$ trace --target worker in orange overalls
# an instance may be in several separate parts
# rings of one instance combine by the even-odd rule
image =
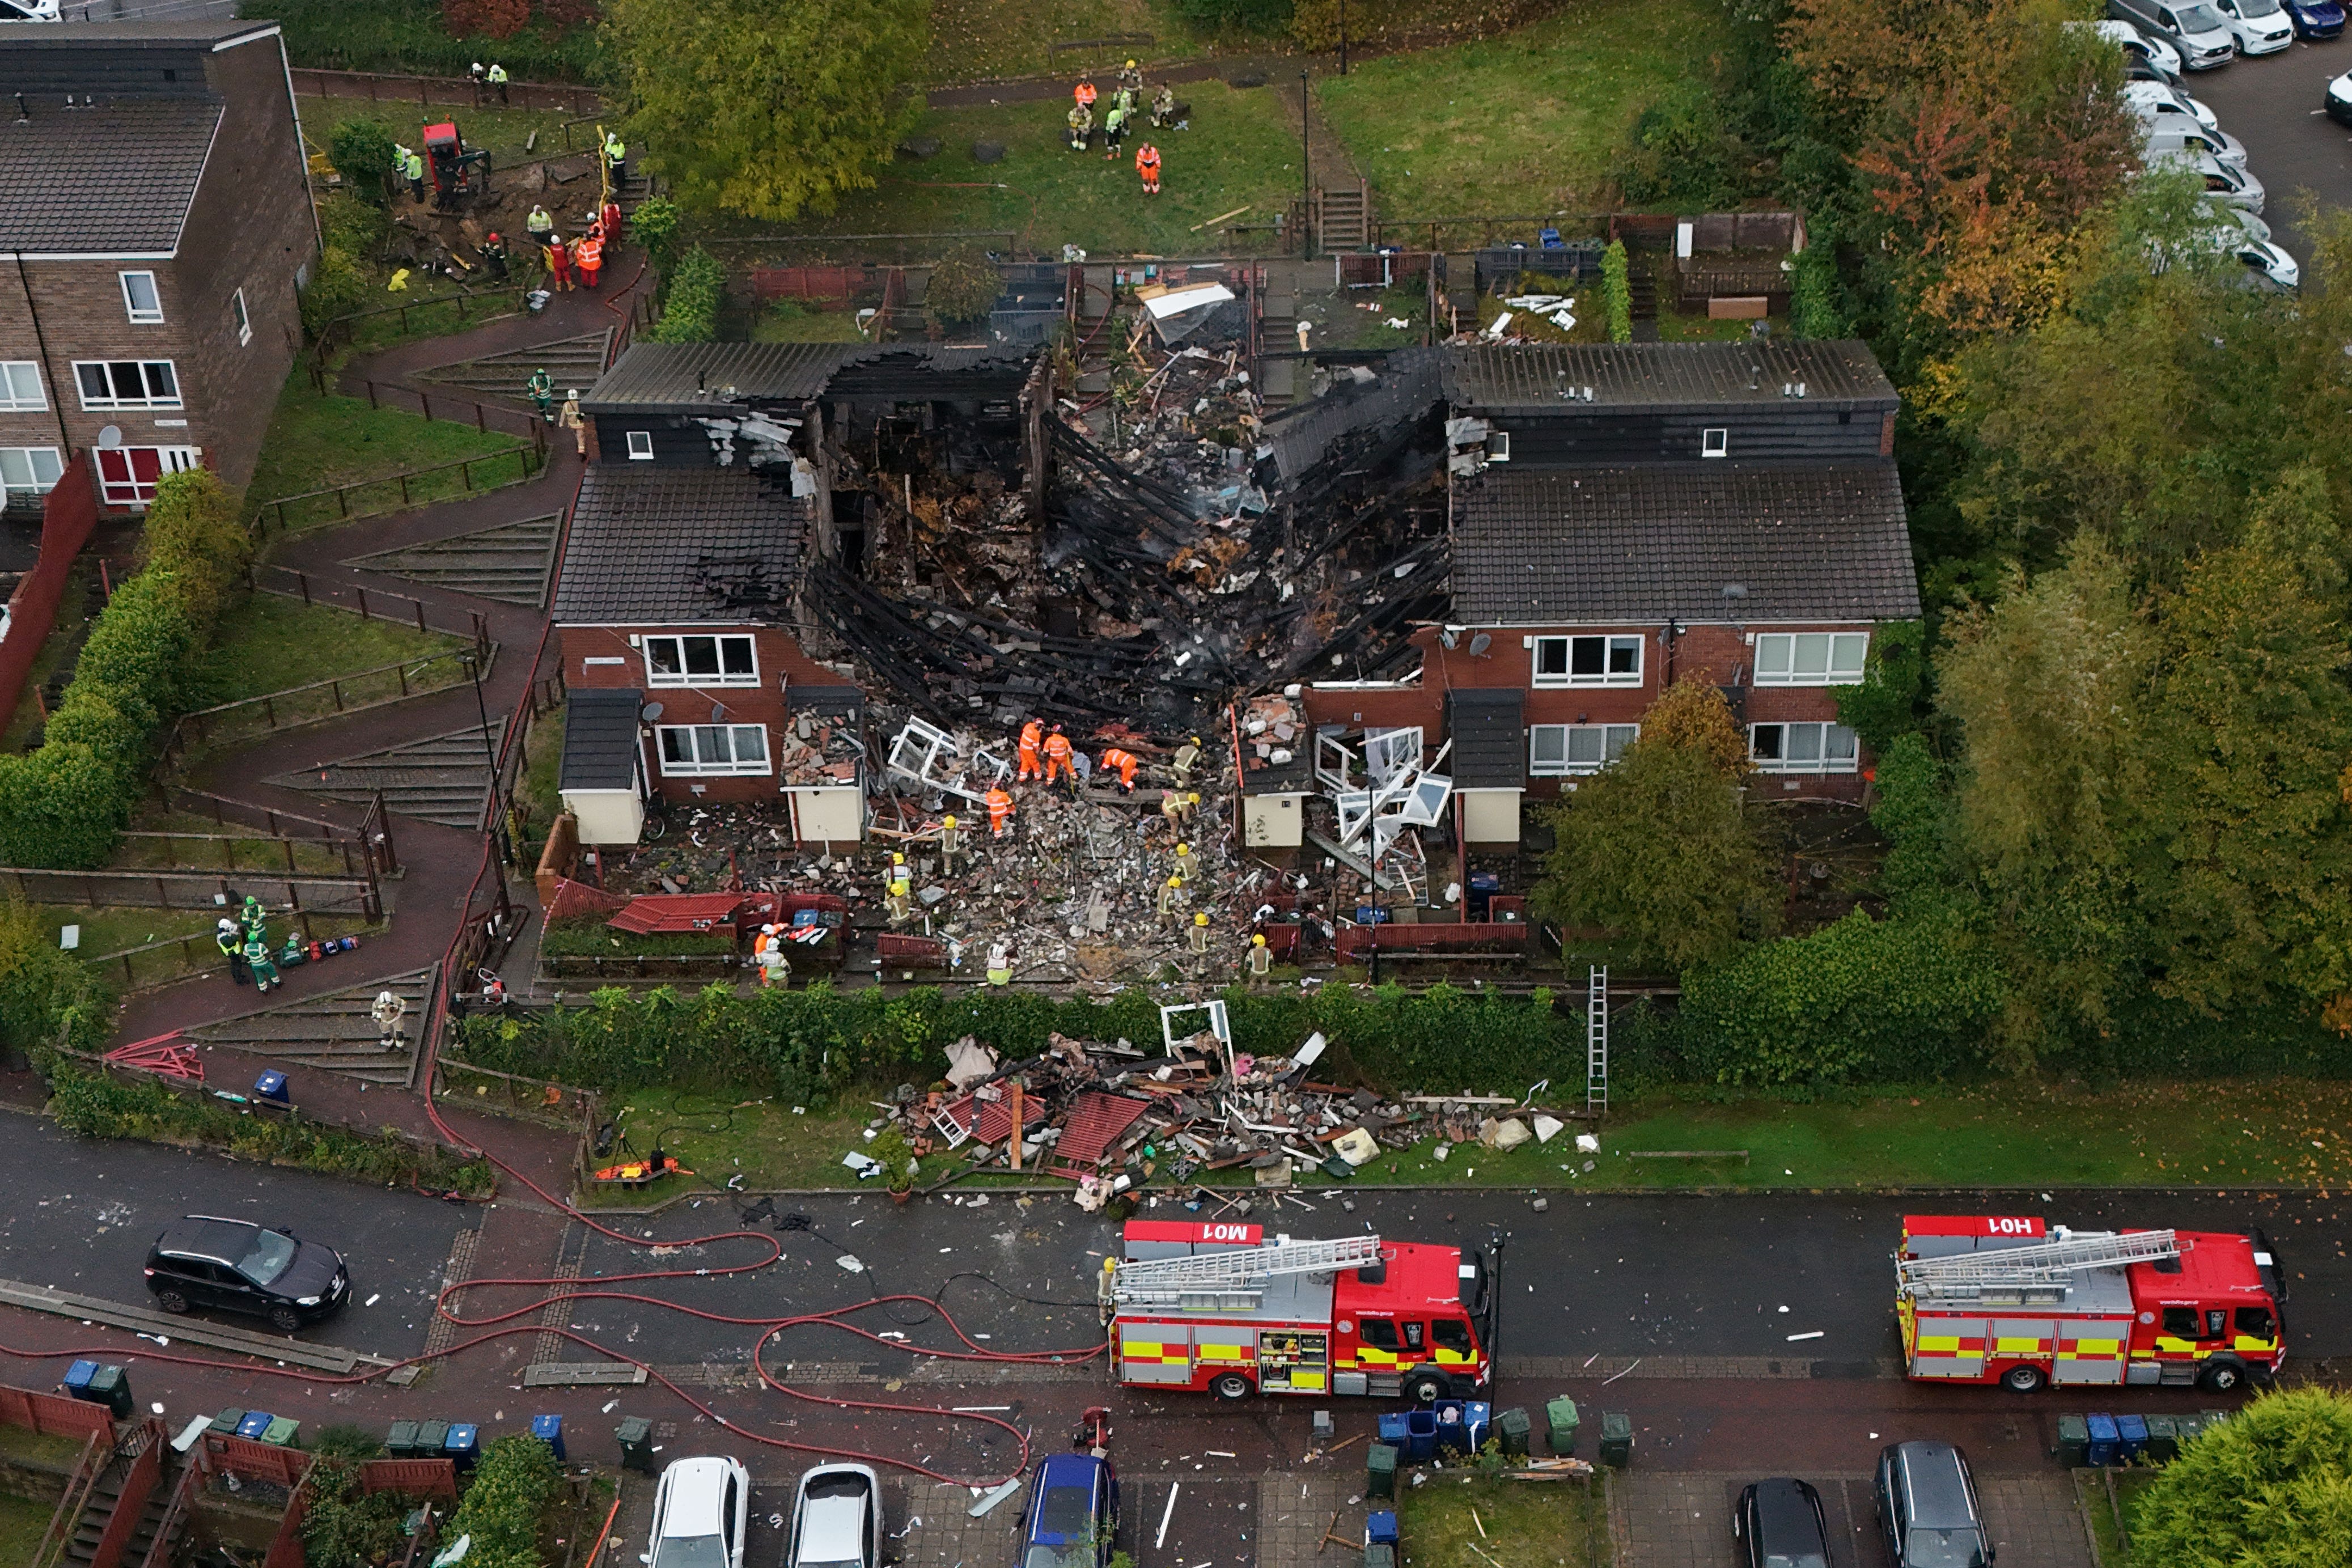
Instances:
[[[1097,98],[1097,91],[1089,76],[1082,76],[1074,89],[1074,96],[1077,108],[1090,111]]]
[[[991,822],[992,837],[1001,837],[1006,835],[1013,810],[1013,797],[998,784],[992,786],[984,797]]]
[[[1156,195],[1160,190],[1160,155],[1155,144],[1146,140],[1138,149],[1135,159],[1135,166],[1141,179],[1144,194]]]
[[[1018,782],[1043,777],[1043,769],[1038,756],[1043,734],[1043,723],[1034,718],[1026,722],[1020,732],[1018,746]]]
[[[1044,749],[1046,761],[1045,781],[1050,786],[1058,775],[1070,777],[1075,784],[1076,775],[1071,758],[1071,743],[1057,723],[1045,742]]]
[[[1100,766],[1107,773],[1115,771],[1118,773],[1122,787],[1129,794],[1133,793],[1139,760],[1133,753],[1116,748],[1108,748],[1101,754]]]
[[[583,288],[593,290],[597,287],[603,260],[604,246],[601,229],[593,225],[584,236],[573,243],[573,259]]]

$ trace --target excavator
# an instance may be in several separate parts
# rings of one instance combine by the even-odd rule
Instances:
[[[469,149],[465,143],[454,121],[425,125],[422,132],[424,152],[432,184],[434,205],[446,210],[461,206],[471,199],[489,193],[490,156],[487,149]]]

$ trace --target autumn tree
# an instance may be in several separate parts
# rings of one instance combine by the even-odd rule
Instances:
[[[929,37],[929,7],[920,0],[807,0],[782,6],[762,0],[610,0],[602,33],[631,105],[625,133],[642,144],[646,163],[666,177],[681,205],[777,223],[832,210],[840,194],[874,184],[874,172],[921,112],[921,95],[904,90],[919,71]]]
[[[1737,783],[1750,771],[1748,742],[1721,689],[1709,681],[1685,673],[1650,704],[1641,716],[1640,741],[1662,745],[1692,747],[1704,753],[1725,778]]]

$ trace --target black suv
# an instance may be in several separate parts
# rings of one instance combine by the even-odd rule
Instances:
[[[1829,1568],[1826,1519],[1818,1493],[1809,1483],[1791,1478],[1773,1478],[1751,1484],[1741,1492],[1733,1519],[1734,1535],[1745,1548],[1744,1563],[1748,1568]]]
[[[1989,1568],[1994,1557],[1966,1458],[1958,1447],[1939,1442],[1912,1441],[1890,1446],[1882,1451],[1875,1476],[1875,1500],[1891,1561],[1900,1568]]]
[[[332,1248],[245,1221],[211,1216],[186,1216],[172,1224],[159,1237],[145,1265],[146,1284],[164,1311],[181,1313],[194,1308],[219,1308],[262,1317],[278,1331],[289,1332],[338,1310],[351,1292],[343,1258]]]

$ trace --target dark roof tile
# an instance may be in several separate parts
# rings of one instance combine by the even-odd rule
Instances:
[[[805,402],[832,391],[838,395],[887,395],[895,391],[982,395],[999,391],[993,383],[1008,382],[1015,389],[1025,374],[1025,356],[995,349],[940,348],[916,344],[812,343],[638,343],[628,348],[589,390],[582,404],[586,411],[658,408],[719,413],[740,409],[741,405]]]
[[[1447,693],[1447,733],[1453,743],[1448,770],[1456,789],[1520,788],[1526,780],[1524,692],[1517,688],[1455,688]]]
[[[121,100],[68,110],[56,99],[33,103],[29,121],[0,115],[0,255],[105,254],[168,255],[174,251],[224,110],[217,100],[193,98]]]
[[[1565,388],[1591,386],[1593,401],[1573,405],[1579,409],[1729,406],[1789,402],[1782,386],[1804,384],[1806,403],[1896,407],[1897,395],[1867,346],[1858,341],[1768,341],[1761,342],[1720,342],[1472,346],[1449,349],[1445,385],[1450,402],[1466,410],[1568,408]]]
[[[558,790],[623,790],[634,787],[638,756],[638,715],[645,695],[639,689],[574,687],[569,690]]]
[[[787,481],[740,468],[674,468],[596,464],[585,469],[572,520],[551,615],[557,622],[572,624],[762,624],[780,618],[798,586],[813,514],[811,503],[790,496]]]

